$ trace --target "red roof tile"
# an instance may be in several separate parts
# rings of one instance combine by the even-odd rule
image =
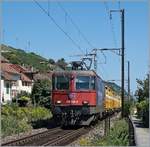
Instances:
[[[14,64],[9,65],[15,69],[15,70],[19,72],[24,72],[28,70],[19,65],[15,64]]]
[[[19,74],[19,72],[18,72],[13,68],[12,68],[10,63],[1,63],[1,71],[12,73]]]
[[[32,82],[32,80],[27,76],[23,73],[22,72],[26,71],[24,68],[18,65],[7,63],[1,63],[1,70],[3,73],[3,77],[7,80],[12,80],[13,79],[13,75],[16,74],[20,75],[21,76],[21,80],[24,81],[28,82]]]

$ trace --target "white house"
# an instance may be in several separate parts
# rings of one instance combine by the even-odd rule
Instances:
[[[12,64],[5,61],[1,61],[1,71],[0,94],[0,102],[3,103],[7,102],[8,101],[12,101],[13,98],[17,96],[17,94],[21,92],[22,91],[24,91],[28,93],[31,93],[33,84],[33,80],[31,79],[32,77],[30,72],[22,68],[21,66]]]
[[[8,71],[5,70],[8,68],[8,64],[2,64],[1,67],[2,71],[1,69],[1,79],[0,92],[1,102],[5,103],[5,102],[13,100],[11,99],[17,95],[17,92],[15,88],[11,88],[13,87],[13,83],[17,83],[17,82],[20,78],[20,74],[16,72],[16,71],[11,68],[10,67]]]
[[[24,91],[28,93],[31,93],[32,91],[33,82],[32,77],[32,71],[29,71],[23,67],[19,65],[13,64],[10,66],[16,70],[16,71],[20,73],[20,79],[18,81],[17,86],[19,93],[22,91]]]

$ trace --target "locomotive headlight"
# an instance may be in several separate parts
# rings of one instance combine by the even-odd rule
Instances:
[[[76,97],[75,93],[69,93],[69,97],[70,99],[74,99]]]
[[[57,99],[56,104],[61,104],[61,102],[62,101],[58,100]]]
[[[89,101],[85,100],[81,102],[83,103],[81,104],[88,105],[89,103]]]

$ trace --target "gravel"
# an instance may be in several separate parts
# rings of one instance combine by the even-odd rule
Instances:
[[[77,140],[70,144],[68,145],[71,146],[80,146],[80,140],[84,139],[90,141],[94,139],[95,137],[98,138],[102,138],[104,135],[105,121],[104,119],[103,121],[101,121],[96,125],[93,127],[91,131],[84,135],[83,135],[77,139]],[[116,119],[120,118],[120,113],[110,118],[110,127],[112,127],[114,122]]]

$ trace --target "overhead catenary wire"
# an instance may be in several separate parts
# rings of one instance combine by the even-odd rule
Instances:
[[[95,48],[93,44],[91,43],[80,29],[73,19],[72,18],[68,11],[62,6],[60,2],[57,2],[58,5],[65,14],[67,14],[68,20],[69,18],[72,24],[76,29],[79,33],[79,34],[84,40],[91,48]],[[105,61],[106,59],[106,55],[102,52],[101,52],[104,57]]]
[[[61,31],[66,35],[77,48],[84,54],[84,51],[83,51],[78,43],[72,39],[72,37],[61,27],[51,15],[49,12],[49,7],[48,10],[44,9],[38,1],[34,0],[33,0],[37,5],[48,17],[59,29]],[[85,36],[81,31],[79,28],[68,13],[66,10],[65,13],[66,17],[70,19],[72,23],[72,25],[73,23],[75,27],[76,25],[76,28],[80,34],[88,44],[90,47],[94,48],[94,47]],[[105,57],[104,53],[102,53],[104,56]]]
[[[35,0],[33,0],[37,5],[48,17],[57,27],[61,32],[63,32],[68,39],[71,40],[71,41],[74,45],[75,46],[83,53],[85,52],[83,51],[78,43],[72,39],[72,37],[65,31],[64,30],[56,21],[50,14],[50,13],[43,8],[40,4],[40,3]]]
[[[114,44],[114,45],[117,49],[117,41],[114,29],[114,25],[112,19],[112,18],[109,7],[107,3],[108,2],[104,2],[105,10],[106,8],[106,13],[107,13],[110,25],[110,27],[111,31]],[[112,50],[112,52],[113,52],[118,55],[118,53],[116,53],[116,52]]]
[[[48,16],[50,13],[50,1],[48,0]]]
[[[121,9],[121,5],[119,0],[118,3],[118,9]]]
[[[112,21],[112,18],[110,14],[110,10],[108,6],[107,2],[104,2],[104,7],[105,5],[106,12],[108,16],[110,23],[111,30],[112,34],[113,40],[115,47],[117,47],[117,42],[114,30],[114,25]]]
[[[85,43],[86,41],[88,45],[92,48],[94,48],[94,47],[84,34],[80,29],[78,26],[69,14],[69,12],[67,12],[67,10],[62,6],[60,2],[57,2],[58,5],[62,10],[66,15],[67,13],[67,15],[71,22],[77,30],[82,37],[85,41]]]

